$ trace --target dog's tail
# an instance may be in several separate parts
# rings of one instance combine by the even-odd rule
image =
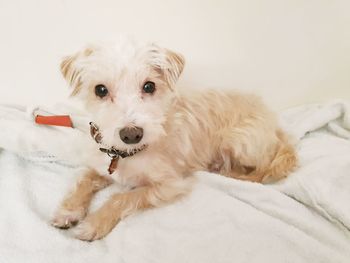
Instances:
[[[282,130],[277,130],[276,134],[279,141],[277,146],[277,150],[275,155],[268,169],[264,173],[262,180],[263,183],[267,182],[276,181],[281,179],[285,177],[294,170],[297,166],[297,155],[294,147],[289,136],[285,134]]]

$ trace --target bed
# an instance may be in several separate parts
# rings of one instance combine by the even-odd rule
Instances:
[[[280,115],[282,125],[295,137],[300,163],[299,168],[285,180],[269,185],[240,181],[205,172],[196,172],[197,182],[192,193],[188,197],[168,206],[143,212],[126,218],[104,239],[90,243],[74,239],[69,231],[59,230],[48,224],[54,211],[67,191],[72,187],[82,168],[79,159],[83,135],[88,129],[88,117],[70,105],[57,105],[53,107],[22,107],[11,105],[0,105],[0,262],[36,262],[125,262],[129,263],[218,262],[350,262],[350,103],[345,101],[332,101],[324,104],[305,105],[283,111]],[[33,118],[38,111],[56,114],[69,112],[75,124],[75,128],[40,126],[34,123]],[[119,190],[117,186],[112,186],[97,194],[91,208],[96,209],[112,193]]]

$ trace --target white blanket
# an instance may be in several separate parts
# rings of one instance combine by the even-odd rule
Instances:
[[[350,262],[350,108],[345,102],[334,102],[326,105],[312,105],[300,107],[284,112],[281,117],[286,127],[298,140],[297,146],[300,158],[300,168],[287,179],[277,184],[269,186],[240,181],[204,172],[197,172],[198,181],[191,195],[181,201],[162,208],[149,210],[126,218],[103,240],[88,243],[73,239],[67,231],[55,229],[48,223],[55,209],[66,192],[73,186],[79,172],[80,143],[87,128],[88,118],[74,111],[73,118],[76,129],[39,126],[33,123],[33,108],[0,106],[0,149],[0,206],[0,262],[10,263],[15,262],[84,262],[169,263],[187,262],[191,263],[236,262]],[[98,207],[109,194],[117,190],[112,186],[97,194],[93,207]],[[51,112],[63,114],[73,110],[63,107],[55,107]],[[56,156],[69,156],[68,160],[63,161]]]

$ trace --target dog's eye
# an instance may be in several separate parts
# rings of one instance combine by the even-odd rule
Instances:
[[[106,96],[108,94],[108,90],[104,85],[100,84],[98,85],[96,85],[95,88],[95,93],[98,97],[102,98]]]
[[[155,86],[155,84],[156,83],[152,82],[149,81],[145,83],[143,87],[143,92],[151,94],[154,93],[155,89],[156,91]]]

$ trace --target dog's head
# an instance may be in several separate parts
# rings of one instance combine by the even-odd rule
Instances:
[[[92,121],[99,126],[105,144],[123,150],[130,150],[154,143],[165,135],[164,125],[167,114],[176,97],[175,84],[184,67],[184,58],[179,54],[153,44],[140,45],[128,42],[114,45],[91,46],[71,56],[64,58],[61,65],[61,70],[63,75],[73,89],[72,96],[76,96],[82,99],[92,116]]]

